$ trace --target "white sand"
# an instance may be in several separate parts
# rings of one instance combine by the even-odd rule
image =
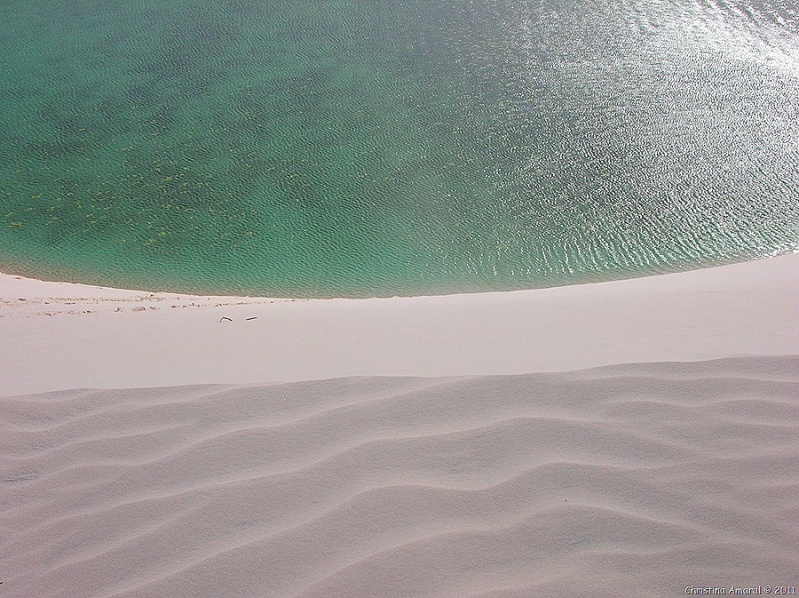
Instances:
[[[0,597],[381,597],[685,596],[687,587],[799,586],[799,254],[746,264],[636,280],[517,293],[361,301],[277,301],[154,295],[0,278],[0,481]]]
[[[111,391],[66,391],[0,401],[1,591],[3,597],[340,597],[594,596],[598,597],[683,596],[685,587],[799,583],[799,358],[730,359],[694,364],[629,365],[574,373],[454,379],[358,378],[264,386],[202,386]]]
[[[204,298],[107,290],[77,285],[38,283],[0,275],[0,396],[84,387],[109,388],[194,384],[283,382],[346,376],[437,376],[506,374],[569,370],[630,362],[706,360],[733,356],[799,354],[799,253],[766,260],[696,271],[624,281],[519,292],[394,299],[305,301]]]

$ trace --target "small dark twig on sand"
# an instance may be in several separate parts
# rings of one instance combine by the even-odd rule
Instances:
[[[248,320],[246,321],[253,320],[257,319],[257,317],[249,317],[245,319]]]

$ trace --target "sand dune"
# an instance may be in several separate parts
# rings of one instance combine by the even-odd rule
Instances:
[[[203,386],[117,390],[73,390],[0,399],[1,572],[3,597],[88,596],[462,597],[535,596],[679,596],[689,586],[796,585],[799,568],[799,402],[799,356],[613,366],[567,373],[448,378],[349,378],[275,385]]]
[[[634,280],[521,292],[399,299],[310,301],[174,296],[0,277],[0,598],[93,597],[397,597],[680,596],[706,588],[795,586],[799,569],[799,303],[799,253],[768,260]]]

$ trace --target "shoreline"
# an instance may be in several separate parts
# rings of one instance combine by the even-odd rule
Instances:
[[[750,262],[639,278],[521,291],[399,298],[299,300],[243,297],[209,297],[121,290],[68,283],[47,282],[0,274],[0,337],[5,339],[4,359],[0,361],[0,397],[73,388],[123,388],[207,384],[277,383],[354,376],[463,376],[565,371],[625,363],[704,360],[747,355],[799,355],[799,252]]]
[[[447,297],[465,295],[498,294],[543,291],[554,288],[571,287],[620,282],[706,270],[768,260],[791,255],[799,255],[799,249],[793,252],[711,265],[697,266],[666,272],[645,273],[637,276],[597,280],[525,289],[493,290],[412,295],[371,296],[291,297],[290,296],[208,294],[162,290],[136,289],[62,280],[53,280],[26,275],[9,269],[0,262],[0,301],[9,301],[19,294],[36,298],[55,297],[67,299],[95,298],[99,300],[139,299],[145,297],[157,297],[163,300],[187,298],[195,301],[209,299],[220,301],[315,301],[343,300],[354,301],[377,300],[415,299],[423,297]]]
[[[203,295],[123,289],[79,283],[48,281],[0,272],[0,319],[4,317],[56,316],[67,315],[85,315],[108,312],[140,311],[168,306],[172,308],[205,307],[217,307],[293,300],[261,297]]]
[[[435,292],[417,294],[367,295],[356,294],[324,296],[309,295],[307,296],[201,293],[190,291],[119,287],[88,282],[43,278],[19,272],[9,268],[0,261],[0,300],[7,299],[15,294],[32,293],[36,296],[43,296],[57,292],[59,297],[78,298],[89,296],[100,298],[104,296],[117,298],[124,297],[157,296],[164,298],[186,297],[195,299],[214,298],[221,300],[245,300],[260,301],[265,300],[282,301],[372,300],[381,299],[413,299],[421,297],[443,297],[447,296],[538,291],[554,288],[600,284],[690,272],[765,260],[799,253],[798,249],[767,256],[758,256],[716,263],[694,264],[685,264],[681,267],[669,270],[629,273],[622,273],[610,278],[603,278],[600,271],[579,282],[557,282],[551,285],[528,288],[490,289],[465,291]],[[605,272],[608,276],[613,273]]]

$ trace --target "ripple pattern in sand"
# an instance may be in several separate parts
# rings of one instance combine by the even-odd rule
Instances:
[[[576,594],[598,596],[680,596],[686,586],[792,584],[799,569],[799,473],[795,458],[799,443],[799,357],[732,359],[700,363],[627,365],[571,373],[451,379],[355,378],[266,386],[206,386],[106,391],[79,390],[0,399],[0,568],[4,596],[282,596],[568,596]]]

